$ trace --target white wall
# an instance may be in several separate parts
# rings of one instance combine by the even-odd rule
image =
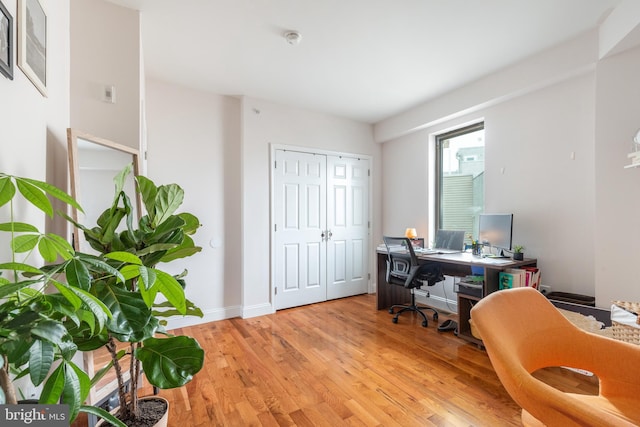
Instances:
[[[270,173],[269,164],[270,144],[279,144],[361,154],[372,156],[372,185],[373,191],[371,212],[373,229],[371,242],[373,246],[381,239],[379,224],[380,220],[380,145],[373,143],[372,126],[331,116],[291,108],[256,99],[244,98],[242,104],[242,150],[241,154],[242,176],[242,230],[243,250],[242,257],[243,317],[249,317],[272,312],[270,277]],[[372,281],[375,281],[375,262],[371,264]]]
[[[141,73],[140,62],[141,58],[139,12],[101,0],[71,0],[71,126],[93,135],[135,148],[140,148]],[[113,85],[115,89],[115,104],[103,102],[104,85]]]
[[[239,316],[241,301],[241,241],[240,203],[241,199],[240,132],[240,101],[235,98],[201,92],[149,79],[146,83],[148,142],[148,175],[157,185],[175,183],[179,184],[185,191],[185,200],[180,211],[191,212],[198,217],[202,226],[194,237],[195,243],[202,247],[202,252],[170,264],[172,273],[179,273],[184,268],[188,269],[186,296],[204,311],[205,319],[192,318],[176,319],[171,322],[171,327]]]
[[[638,219],[640,215],[640,168],[624,169],[624,165],[631,164],[626,156],[632,149],[632,138],[640,127],[640,57],[640,48],[636,48],[605,59],[597,67],[597,99],[595,167],[595,199],[596,203],[595,222],[590,232],[594,235],[595,257],[596,298],[599,304],[606,305],[613,300],[640,301],[640,270],[637,263],[640,258],[640,230]]]
[[[427,182],[423,156],[428,157],[428,144],[432,135],[473,120],[484,119],[486,128],[485,207],[486,212],[514,212],[514,242],[526,246],[526,256],[538,258],[543,283],[552,286],[552,290],[596,296],[597,305],[607,307],[612,299],[639,300],[640,291],[637,285],[640,275],[633,265],[639,254],[637,247],[638,233],[633,227],[633,215],[640,209],[640,202],[635,199],[640,170],[623,170],[632,137],[640,126],[637,114],[640,102],[640,85],[635,77],[640,70],[640,54],[636,48],[599,61],[597,37],[587,34],[454,92],[453,101],[446,96],[376,125],[376,136],[400,135],[383,144],[384,206],[391,206],[406,199],[406,191],[397,192],[398,185],[405,181]],[[426,235],[425,222],[429,217],[428,195],[417,191],[419,199],[411,202],[414,215],[385,208],[383,219],[383,232],[396,233],[413,223]],[[516,86],[512,78],[515,69],[524,70],[531,76],[523,75]],[[559,68],[556,59],[562,56],[572,58]],[[536,71],[545,69],[545,80],[541,81]],[[395,171],[401,168],[408,172],[399,177]]]
[[[14,19],[13,23],[14,49],[13,53],[14,65],[13,81],[0,75],[0,171],[46,181],[66,189],[67,172],[66,163],[66,128],[69,122],[69,0],[42,0],[41,3],[47,15],[48,32],[47,47],[47,97],[43,97],[17,65],[16,45],[17,37],[17,26],[16,1],[3,2]],[[26,216],[20,219],[44,225],[44,216],[38,211],[19,212]],[[49,230],[64,233],[66,228],[60,221],[55,224],[48,224]],[[2,245],[0,253],[7,254]]]

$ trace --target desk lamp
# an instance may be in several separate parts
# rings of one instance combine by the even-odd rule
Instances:
[[[415,228],[407,228],[405,232],[405,237],[409,238],[409,239],[413,240],[417,238],[417,233]]]

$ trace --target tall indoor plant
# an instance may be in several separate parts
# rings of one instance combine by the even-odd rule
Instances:
[[[197,217],[188,213],[175,213],[184,200],[184,191],[176,184],[156,186],[149,178],[136,176],[137,189],[140,193],[146,212],[136,223],[135,216],[136,211],[124,189],[125,180],[132,168],[128,167],[115,178],[116,190],[112,205],[101,214],[95,227],[90,228],[77,223],[90,246],[107,259],[109,264],[124,276],[125,281],[121,282],[112,274],[95,274],[92,278],[91,292],[107,306],[114,316],[105,323],[104,333],[97,337],[83,337],[81,330],[76,331],[76,341],[82,350],[94,350],[104,345],[109,352],[117,380],[120,405],[117,417],[127,423],[140,417],[138,382],[142,372],[152,385],[162,389],[179,387],[189,382],[202,367],[205,353],[195,339],[187,336],[174,336],[164,330],[166,322],[163,318],[175,315],[202,315],[201,311],[185,298],[184,286],[185,271],[176,277],[157,267],[159,263],[165,263],[193,255],[201,250],[190,237],[200,225]],[[123,355],[131,355],[127,368],[121,364]],[[118,342],[128,344],[128,350],[118,350]],[[129,372],[130,386],[125,384],[125,372]]]
[[[52,404],[61,401],[69,406],[71,420],[82,410],[112,419],[108,414],[98,408],[81,406],[89,393],[90,381],[87,374],[71,360],[77,350],[67,326],[86,328],[90,337],[103,328],[111,317],[111,312],[98,298],[90,293],[91,281],[89,275],[78,274],[82,271],[91,271],[102,274],[110,274],[123,283],[124,276],[107,263],[93,256],[76,252],[64,237],[50,233],[42,233],[35,225],[18,220],[19,213],[23,215],[27,204],[39,209],[50,217],[54,217],[54,212],[49,196],[81,210],[77,202],[60,189],[45,182],[0,173],[0,238],[9,243],[8,250],[0,249],[3,259],[0,265],[0,403],[14,404],[18,401],[14,383],[15,379],[28,375],[34,385],[44,384],[39,403]]]

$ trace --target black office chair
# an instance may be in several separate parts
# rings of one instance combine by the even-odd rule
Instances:
[[[429,287],[445,279],[438,264],[428,263],[419,264],[410,239],[403,237],[390,237],[384,236],[383,239],[387,250],[386,277],[387,284],[402,286],[411,289],[411,305],[394,305],[389,308],[389,313],[393,314],[396,308],[400,309],[392,320],[396,324],[400,314],[407,311],[412,311],[420,314],[423,319],[422,326],[427,328],[428,324],[427,317],[423,311],[428,310],[433,311],[433,320],[437,322],[438,316],[438,312],[434,309],[430,307],[417,306],[415,300],[415,294],[414,289],[422,287],[425,281]]]

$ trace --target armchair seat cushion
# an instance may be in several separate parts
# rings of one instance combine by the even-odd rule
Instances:
[[[580,329],[562,315],[541,293],[531,288],[515,288],[495,292],[479,301],[471,311],[471,317],[480,334],[495,371],[510,396],[523,408],[522,417],[524,425],[540,425],[537,421],[548,426],[625,426],[640,425],[640,346],[616,340]],[[579,394],[563,392],[535,378],[532,374],[542,368],[562,366],[589,371],[596,375],[599,381],[598,395]]]

